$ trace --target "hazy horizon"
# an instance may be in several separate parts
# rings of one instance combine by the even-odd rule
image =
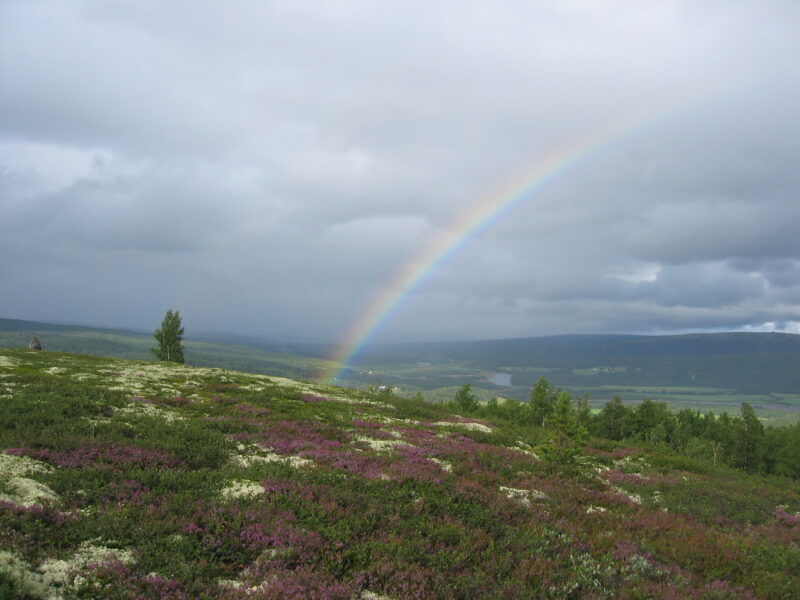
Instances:
[[[745,330],[699,330],[697,331],[682,331],[658,333],[597,332],[593,333],[580,332],[566,333],[555,333],[544,335],[474,338],[428,339],[422,338],[379,342],[370,346],[377,348],[384,346],[468,342],[484,342],[557,337],[621,336],[658,337],[747,333],[779,333],[789,335],[800,335],[799,333],[770,330],[761,331]],[[317,346],[328,349],[337,344],[340,340],[332,340],[279,338],[227,331],[195,330],[188,328],[185,334],[185,340],[199,340],[221,338],[231,338],[234,342],[247,340],[275,344],[302,345]],[[6,319],[60,326],[119,331],[137,334],[151,335],[157,325],[150,329],[144,328],[123,327],[112,324],[100,324],[87,322],[65,321],[42,319],[18,319],[0,315],[0,319]]]

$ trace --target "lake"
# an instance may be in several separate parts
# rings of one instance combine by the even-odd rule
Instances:
[[[491,383],[499,386],[510,387],[512,385],[511,381],[512,375],[508,373],[502,373],[494,372],[489,375],[488,380]]]

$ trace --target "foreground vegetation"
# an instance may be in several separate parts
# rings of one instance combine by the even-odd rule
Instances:
[[[0,598],[265,598],[385,599],[546,598],[800,598],[800,489],[792,479],[753,475],[704,458],[678,455],[668,447],[586,437],[578,412],[557,400],[541,422],[529,422],[476,406],[468,393],[457,397],[459,413],[422,402],[222,370],[22,350],[0,350]]]

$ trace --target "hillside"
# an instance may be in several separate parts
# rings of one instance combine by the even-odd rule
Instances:
[[[701,598],[800,598],[800,492],[790,480],[754,476],[665,453],[595,440],[582,450],[577,471],[560,471],[546,456],[553,432],[503,421],[470,419],[426,403],[267,376],[216,369],[23,350],[0,351],[0,598],[163,598],[401,600],[488,598]]]
[[[317,358],[322,355],[316,347],[308,345],[295,345],[239,336],[210,335],[202,337],[190,337],[184,341],[186,359],[189,364],[233,369],[257,373],[271,373],[298,379],[312,379],[325,368],[326,362]],[[152,360],[151,348],[155,345],[153,334],[85,326],[63,325],[12,319],[0,319],[0,347],[12,347],[25,348],[33,335],[39,337],[45,350],[141,360]]]

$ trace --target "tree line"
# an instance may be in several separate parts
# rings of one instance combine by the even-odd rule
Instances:
[[[590,408],[588,394],[574,398],[567,391],[556,388],[543,376],[533,385],[528,403],[512,399],[500,403],[496,398],[482,405],[472,396],[469,385],[462,386],[453,400],[458,409],[472,414],[499,417],[520,424],[547,428],[562,433],[576,445],[583,442],[588,435],[613,441],[637,443],[656,448],[663,448],[687,457],[706,460],[760,474],[771,474],[800,479],[800,422],[790,426],[763,426],[749,403],[742,402],[739,415],[706,413],[687,408],[672,412],[666,403],[647,399],[634,406],[626,406],[617,395],[594,414]]]

